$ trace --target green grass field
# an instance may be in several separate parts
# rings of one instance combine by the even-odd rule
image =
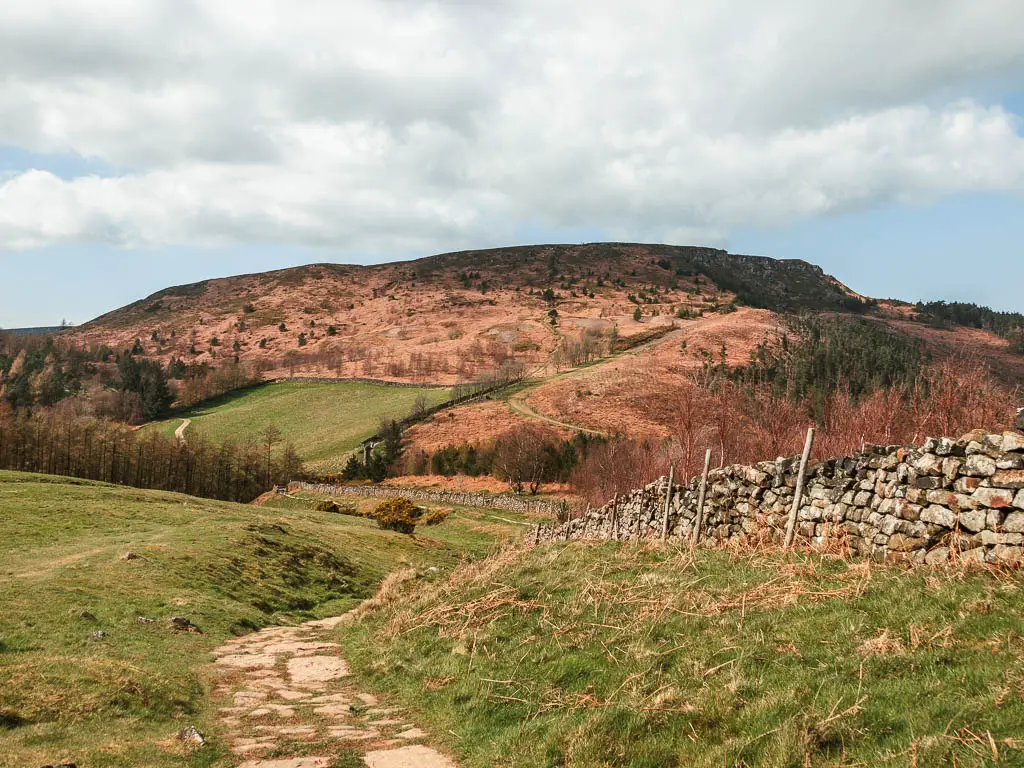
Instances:
[[[283,500],[280,507],[247,506],[49,476],[0,472],[0,768],[16,768],[70,760],[82,766],[195,766],[235,764],[213,730],[208,692],[213,675],[210,651],[229,637],[263,626],[338,614],[370,595],[384,575],[402,566],[438,566],[443,574],[470,556],[483,556],[497,539],[521,533],[518,526],[505,524],[484,511],[458,510],[441,525],[419,530],[415,538],[378,529],[371,520],[312,511],[312,499]],[[173,739],[178,730],[194,724],[211,738],[210,745],[192,753]],[[186,616],[202,633],[175,631],[168,619]],[[122,559],[129,550],[143,559]]]
[[[303,493],[259,508],[49,476],[0,472],[0,768],[72,761],[81,766],[231,766],[236,762],[218,738],[209,697],[213,676],[211,650],[229,637],[261,627],[340,613],[373,594],[384,575],[411,566],[419,576],[393,584],[360,621],[335,630],[361,686],[376,688],[405,706],[459,757],[462,768],[837,766],[1024,766],[1024,573],[925,568],[907,570],[822,555],[650,549],[611,543],[495,548],[495,542],[519,539],[524,519],[511,513],[457,508],[449,519],[412,537],[381,530],[365,518],[312,511],[317,496]],[[195,724],[211,741],[196,751],[174,740],[175,732]],[[168,620],[186,616],[202,633],[178,632]],[[366,512],[375,500],[340,497]]]
[[[447,740],[465,768],[500,766],[530,767],[813,766],[1024,766],[1024,576],[1017,572],[1002,574],[921,569],[909,571],[804,554],[646,551],[631,546],[570,544],[528,550],[516,549],[459,570],[449,579],[411,582],[405,595],[384,603],[359,624],[339,630],[356,673],[418,708],[420,721]]]
[[[298,453],[314,469],[325,472],[341,469],[343,457],[368,436],[374,433],[382,418],[402,418],[409,414],[417,398],[423,394],[431,407],[451,398],[450,389],[399,387],[358,382],[320,383],[281,382],[231,393],[184,412],[178,417],[157,423],[147,428],[159,430],[165,436],[172,436],[183,418],[192,419],[185,436],[194,431],[216,441],[229,439],[242,440],[253,436],[268,424],[276,425],[286,440],[294,444]]]

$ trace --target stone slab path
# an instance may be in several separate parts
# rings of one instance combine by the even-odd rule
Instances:
[[[239,768],[330,768],[341,755],[360,754],[367,768],[458,768],[452,760],[422,743],[428,735],[409,721],[400,709],[380,702],[376,696],[359,690],[350,679],[348,666],[339,653],[339,644],[330,641],[331,630],[349,617],[342,616],[291,626],[273,627],[229,641],[215,651],[217,675],[214,697],[222,704],[218,714],[219,729],[241,762]]]

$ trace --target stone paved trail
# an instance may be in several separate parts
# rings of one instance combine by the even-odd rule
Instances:
[[[243,761],[239,768],[329,768],[341,752],[359,751],[367,768],[458,768],[452,760],[421,743],[427,735],[408,721],[399,708],[382,705],[375,696],[358,690],[350,681],[348,665],[339,654],[339,645],[326,639],[332,629],[348,617],[342,616],[291,626],[273,627],[229,641],[215,651],[217,674],[214,696],[224,704],[219,711],[219,729],[233,752]]]

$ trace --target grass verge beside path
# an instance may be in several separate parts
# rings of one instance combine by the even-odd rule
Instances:
[[[211,651],[229,637],[260,627],[340,614],[371,594],[385,574],[403,566],[453,568],[468,556],[484,554],[495,539],[520,533],[519,527],[475,518],[473,510],[459,511],[441,525],[419,530],[415,538],[381,530],[369,520],[311,510],[312,502],[293,502],[293,508],[247,506],[52,476],[0,472],[0,768],[16,768],[70,760],[82,767],[234,765],[214,733],[207,692],[212,678]],[[174,739],[176,732],[192,724],[212,737],[208,746],[194,752]],[[168,619],[186,616],[201,632],[176,631]],[[129,550],[142,558],[122,559]]]
[[[340,469],[340,458],[358,446],[359,442],[376,431],[381,418],[402,418],[408,416],[418,396],[425,395],[428,406],[438,405],[451,398],[451,389],[399,387],[361,382],[312,383],[306,382],[281,382],[233,392],[146,427],[171,437],[185,418],[192,421],[184,435],[201,434],[216,441],[252,439],[267,424],[274,424],[280,429],[285,441],[291,441],[302,458],[316,469],[327,471]]]
[[[960,572],[920,568],[910,571],[808,555],[700,551],[693,555],[623,546],[567,544],[532,550],[514,549],[459,570],[449,579],[411,581],[353,626],[339,629],[355,672],[415,705],[434,733],[448,735],[464,766],[645,766],[1015,766],[1024,765],[1024,581],[1022,573]]]

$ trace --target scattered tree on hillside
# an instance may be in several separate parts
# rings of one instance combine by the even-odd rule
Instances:
[[[256,434],[265,450],[266,464],[266,484],[269,488],[271,484],[271,468],[272,448],[282,440],[282,433],[276,425],[272,424],[268,424]]]
[[[382,419],[378,429],[378,435],[381,440],[381,451],[384,469],[388,472],[396,468],[404,450],[404,431],[400,422],[392,419]]]
[[[429,402],[426,394],[421,392],[416,398],[411,408],[409,416],[413,419],[420,419],[425,415],[429,408]]]
[[[125,353],[118,362],[119,387],[122,391],[135,393],[140,397],[142,416],[144,420],[152,420],[164,414],[170,406],[173,399],[168,383],[166,372],[159,362],[138,358],[130,353]]]

